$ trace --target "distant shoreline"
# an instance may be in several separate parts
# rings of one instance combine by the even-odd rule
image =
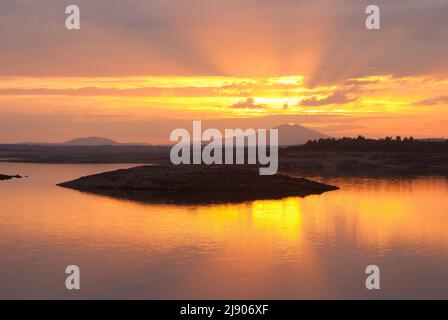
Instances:
[[[425,151],[407,150],[391,150],[387,151],[377,150],[340,150],[336,149],[320,150],[314,146],[308,147],[304,146],[284,147],[279,148],[279,172],[296,176],[406,176],[422,176],[435,175],[448,176],[448,150],[436,146],[430,148],[433,144],[429,144]],[[170,147],[164,146],[107,146],[93,147],[71,146],[57,147],[10,145],[0,145],[0,162],[24,163],[63,164],[147,164],[170,165]]]

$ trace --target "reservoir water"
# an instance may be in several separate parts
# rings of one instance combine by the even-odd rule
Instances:
[[[0,163],[0,173],[28,175],[23,179],[0,181],[0,298],[113,299],[281,299],[448,298],[448,180],[440,177],[371,179],[367,178],[344,178],[320,180],[339,186],[339,190],[315,196],[268,201],[257,201],[235,204],[184,206],[143,204],[61,188],[54,184],[90,174],[134,166],[129,164],[97,165],[77,164],[73,165]],[[65,267],[72,264],[79,265],[81,272],[81,291],[68,291],[65,287]],[[381,269],[381,291],[368,291],[365,287],[365,267],[376,264]]]

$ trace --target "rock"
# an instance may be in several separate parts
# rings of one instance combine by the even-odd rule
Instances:
[[[9,180],[14,178],[18,178],[19,179],[23,178],[23,177],[19,175],[15,175],[9,176],[11,175],[6,175],[0,174],[0,180]]]
[[[202,203],[237,202],[261,199],[277,199],[292,196],[304,196],[339,189],[335,187],[301,178],[296,178],[280,174],[269,176],[261,176],[258,172],[258,167],[218,165],[217,166],[189,165],[176,166],[172,165],[155,165],[153,166],[141,166],[129,169],[118,170],[84,177],[71,181],[59,184],[59,186],[97,194],[107,195],[121,198],[147,202],[166,203]]]

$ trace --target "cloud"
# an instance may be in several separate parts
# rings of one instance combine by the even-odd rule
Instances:
[[[359,97],[350,97],[344,92],[336,92],[331,94],[324,98],[319,98],[316,96],[312,96],[308,98],[306,98],[299,102],[300,106],[311,107],[321,106],[333,104],[338,105],[344,104],[357,101]]]
[[[152,87],[130,88],[126,89],[112,88],[86,87],[80,88],[56,89],[43,88],[23,89],[19,88],[5,89],[0,87],[0,96],[28,96],[48,96],[53,95],[76,96],[98,96],[121,97],[166,97],[170,96],[191,97],[208,97],[217,94],[217,89],[213,87],[176,87],[170,88]],[[235,96],[226,91],[222,90],[218,92],[220,96]]]
[[[382,32],[371,32],[364,27],[366,1],[352,0],[337,1],[333,0],[283,0],[271,1],[249,0],[219,0],[213,1],[185,0],[114,0],[112,5],[110,0],[76,0],[81,10],[81,31],[70,32],[65,29],[65,6],[72,3],[66,0],[1,0],[0,5],[0,76],[65,76],[194,75],[224,75],[258,77],[293,74],[306,76],[307,86],[314,87],[352,78],[376,74],[389,74],[399,76],[448,75],[448,43],[446,39],[448,2],[444,0],[381,1]]]
[[[312,129],[327,133],[329,132],[333,133],[338,132],[348,132],[352,130],[358,130],[358,132],[363,132],[361,131],[367,128],[364,126],[345,124],[337,124],[335,125],[328,125],[320,127],[313,127]]]
[[[231,108],[236,109],[264,109],[265,107],[265,105],[261,104],[256,104],[254,98],[247,98],[245,101],[241,101],[232,105]]]
[[[415,103],[413,104],[417,105],[420,105],[431,106],[439,104],[448,104],[448,95],[444,96],[442,96],[434,98],[422,100]]]

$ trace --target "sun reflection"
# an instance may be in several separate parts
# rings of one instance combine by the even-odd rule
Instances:
[[[302,218],[301,199],[297,198],[288,198],[283,200],[265,201],[257,201],[253,202],[252,207],[253,224],[255,228],[259,228],[265,231],[273,234],[280,239],[283,243],[295,244],[300,240],[303,235],[301,228],[302,228]]]

